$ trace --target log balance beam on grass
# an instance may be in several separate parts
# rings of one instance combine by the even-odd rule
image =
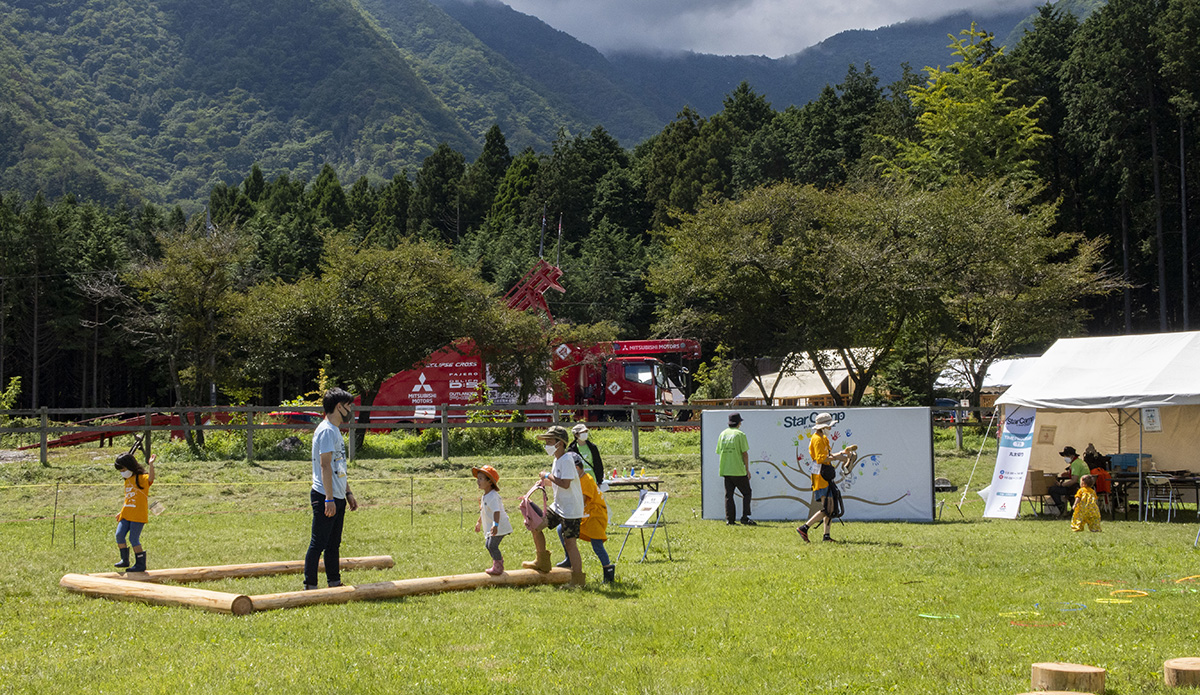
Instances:
[[[154,582],[169,581],[179,583],[185,583],[226,579],[292,574],[301,574],[304,570],[304,560],[271,562],[152,570],[146,572],[128,573],[109,572],[88,574],[88,576],[131,581]],[[341,571],[361,569],[390,569],[396,564],[391,556],[368,556],[364,557],[341,558],[339,564]],[[324,560],[319,563],[319,572],[324,572]]]
[[[66,574],[60,581],[60,586],[68,590],[94,597],[102,597],[116,600],[142,602],[168,606],[190,606],[218,613],[245,615],[252,611],[251,600],[249,596],[193,588],[77,574]]]
[[[497,576],[479,573],[402,580],[359,585],[251,596],[252,611],[260,611],[323,604],[335,604],[361,600],[377,600],[417,595],[476,589],[495,586],[517,587],[550,584],[567,584],[571,579],[571,570],[563,568],[552,568],[550,572],[544,573],[528,569],[512,570]]]
[[[373,583],[369,584],[251,596],[168,585],[78,574],[66,574],[59,585],[71,591],[95,597],[171,606],[190,606],[213,612],[242,615],[258,611],[323,604],[336,604],[362,600],[374,600],[475,589],[493,586],[528,586],[548,584],[567,584],[571,579],[570,569],[554,568],[547,574],[533,570],[515,570],[496,576],[480,573]]]

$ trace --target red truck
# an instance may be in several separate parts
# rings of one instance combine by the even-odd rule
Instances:
[[[683,361],[696,361],[701,356],[698,341],[686,339],[609,341],[588,347],[563,344],[555,349],[551,368],[562,377],[552,388],[535,395],[528,405],[579,406],[580,415],[593,420],[625,416],[618,411],[588,410],[587,406],[684,404],[689,372]],[[446,404],[451,419],[462,420],[468,413],[460,407],[477,402],[480,386],[487,386],[494,406],[514,405],[516,396],[498,392],[481,357],[469,341],[439,349],[415,367],[400,372],[385,381],[375,399],[374,406],[393,406],[397,409],[372,411],[372,421],[427,421],[439,417],[441,405]],[[518,309],[539,308],[550,316],[543,294],[548,289],[564,290],[557,282],[563,271],[541,259],[505,297],[509,306]],[[550,420],[551,409],[527,411],[529,421]],[[651,409],[637,411],[640,420],[654,420],[660,414]],[[675,358],[675,362],[664,361],[665,356]]]

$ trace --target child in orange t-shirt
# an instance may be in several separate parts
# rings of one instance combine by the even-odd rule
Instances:
[[[116,515],[118,522],[116,533],[116,540],[121,560],[114,566],[118,568],[128,568],[128,572],[146,572],[146,554],[140,542],[140,534],[149,517],[148,491],[155,479],[154,455],[149,458],[144,469],[133,454],[129,452],[118,455],[113,467],[124,477],[124,493],[122,509]],[[133,547],[135,562],[131,567],[129,561],[130,549],[126,542],[126,536]]]

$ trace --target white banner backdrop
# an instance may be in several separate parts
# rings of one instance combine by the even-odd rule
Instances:
[[[1018,516],[1032,449],[1036,409],[1025,407],[1018,407],[1005,413],[995,467],[985,504],[984,517],[1014,519]]]
[[[751,518],[762,520],[801,520],[809,517],[812,506],[811,478],[819,473],[807,454],[812,424],[818,412],[829,412],[835,421],[829,432],[832,454],[852,444],[858,445],[859,462],[848,477],[839,470],[835,481],[843,495],[846,520],[885,520],[930,521],[934,519],[933,464],[930,412],[929,408],[883,408],[805,409],[739,411],[744,419],[741,428],[748,437],[752,496]],[[704,411],[702,415],[702,467],[703,519],[724,519],[724,486],[715,449],[720,432],[728,426],[729,411]],[[743,513],[740,494],[736,500],[737,517]]]

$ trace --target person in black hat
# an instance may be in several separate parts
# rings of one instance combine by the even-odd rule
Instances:
[[[757,525],[750,518],[750,510],[752,498],[749,475],[748,440],[744,432],[739,429],[743,417],[737,412],[729,414],[728,427],[719,435],[716,452],[719,458],[719,474],[724,478],[726,517],[728,525],[735,525],[735,492],[740,490],[743,500],[741,523],[745,525]]]
[[[1080,458],[1075,448],[1067,445],[1059,454],[1067,465],[1067,470],[1059,476],[1059,484],[1049,488],[1048,492],[1054,502],[1060,516],[1066,516],[1068,512],[1065,498],[1072,498],[1079,487],[1081,477],[1090,473],[1087,463]]]

